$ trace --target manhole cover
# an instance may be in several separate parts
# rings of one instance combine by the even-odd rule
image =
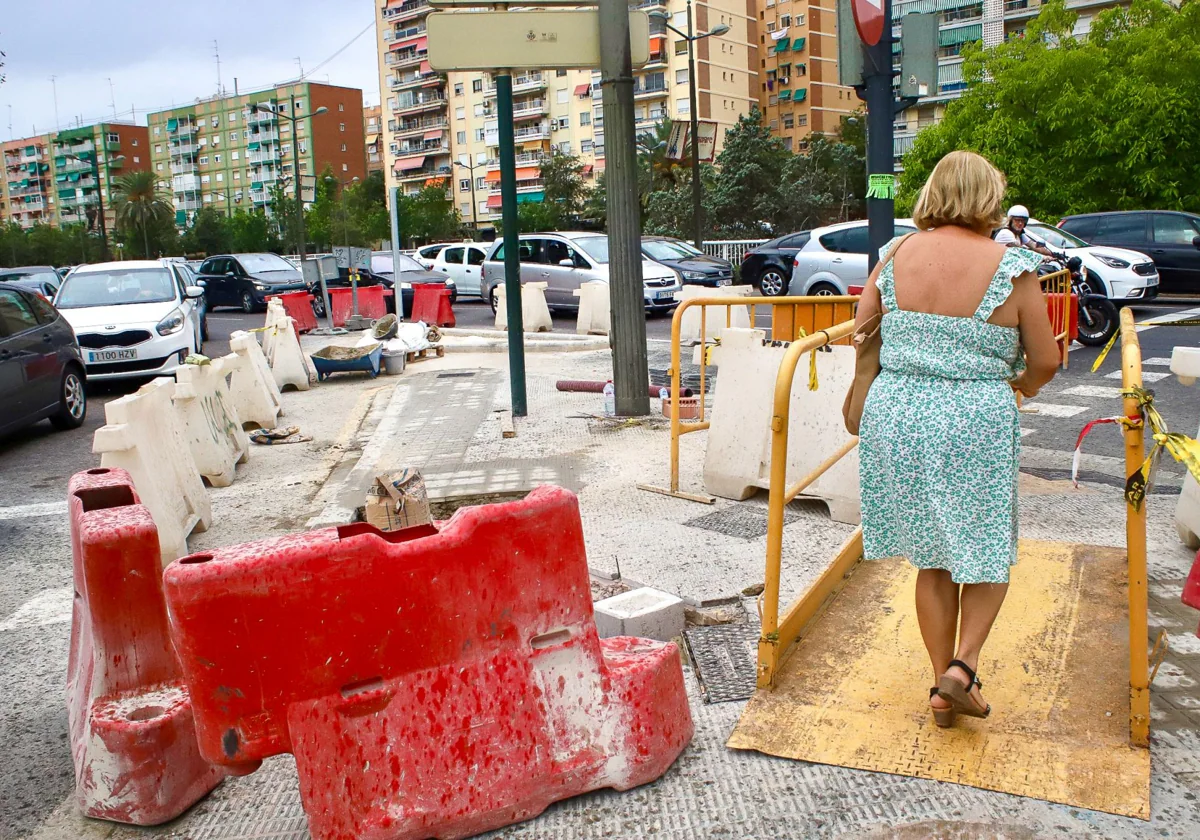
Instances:
[[[705,702],[713,703],[743,700],[752,696],[756,688],[757,648],[760,632],[757,620],[746,623],[690,628],[683,633],[695,668]]]
[[[459,378],[474,377],[477,372],[469,371],[464,371],[460,372],[450,372],[438,374],[437,378]]]
[[[730,506],[714,512],[686,521],[685,525],[713,531],[730,536],[751,540],[765,537],[768,531],[768,519],[766,505],[742,505]],[[785,525],[795,521],[801,515],[785,506],[784,513],[784,521]]]

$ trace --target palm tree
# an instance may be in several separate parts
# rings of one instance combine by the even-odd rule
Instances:
[[[116,179],[113,195],[113,205],[118,224],[127,229],[142,229],[145,258],[150,258],[149,239],[149,229],[152,224],[170,217],[174,213],[169,194],[162,187],[152,171],[134,171],[123,175]]]
[[[664,190],[669,191],[677,187],[681,179],[688,171],[685,160],[675,160],[667,157],[667,149],[672,128],[672,120],[666,118],[649,129],[639,134],[636,139],[639,176],[640,202],[644,216],[651,193]]]

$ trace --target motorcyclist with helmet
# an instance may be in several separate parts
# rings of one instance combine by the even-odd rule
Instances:
[[[1023,205],[1018,204],[1011,207],[1008,212],[1006,226],[1000,229],[995,237],[995,241],[1008,247],[1022,247],[1046,256],[1051,257],[1058,256],[1041,242],[1027,233],[1025,229],[1028,223],[1030,216],[1028,209]]]

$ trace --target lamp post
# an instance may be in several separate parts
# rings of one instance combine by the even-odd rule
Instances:
[[[61,156],[86,164],[90,162],[95,183],[98,202],[98,211],[102,242],[102,260],[107,261],[109,257],[109,248],[107,230],[99,165],[99,151],[94,148],[91,161],[71,153],[65,152]],[[107,165],[124,162],[125,158],[122,154],[107,159]]]
[[[468,163],[464,163],[460,160],[453,163],[469,171],[470,176],[471,210],[471,223],[474,231],[478,231],[477,208],[475,186],[475,178],[474,173],[477,168],[485,168],[476,164]],[[467,158],[468,162],[471,159]]]
[[[687,33],[680,31],[668,22],[672,13],[663,11],[651,11],[648,16],[664,22],[665,27],[687,42],[688,52],[688,62],[692,184],[694,235],[694,245],[699,250],[703,249],[703,226],[702,187],[700,179],[700,166],[698,144],[698,112],[697,79],[695,69],[695,43],[704,38],[726,34],[731,28],[725,24],[720,24],[707,32],[695,33],[693,23],[692,0],[688,0],[686,7],[687,25]]]
[[[298,228],[300,267],[302,279],[305,275],[306,249],[304,226],[303,181],[300,171],[299,150],[299,124],[303,121],[328,112],[328,108],[323,105],[305,117],[296,117],[295,96],[293,92],[290,96],[290,107],[287,113],[282,112],[276,107],[265,104],[251,104],[250,110],[253,116],[261,110],[289,121],[292,125],[292,134],[295,190],[298,214]],[[325,278],[318,272],[322,296],[328,322],[328,328],[332,330],[333,326],[332,313]]]

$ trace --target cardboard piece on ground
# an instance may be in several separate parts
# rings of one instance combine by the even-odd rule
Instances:
[[[365,521],[383,531],[395,531],[431,523],[429,503],[424,479],[418,469],[409,467],[392,474],[378,476],[366,496]]]

